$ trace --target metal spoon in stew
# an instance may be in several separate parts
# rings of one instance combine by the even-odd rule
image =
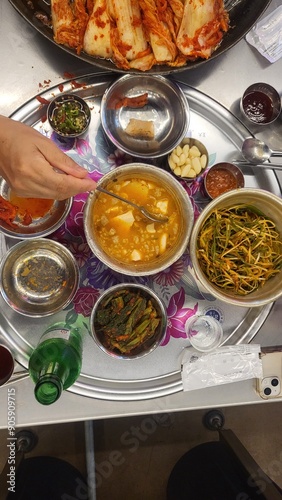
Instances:
[[[97,190],[103,193],[118,199],[138,209],[145,217],[154,222],[159,223],[164,223],[168,221],[168,217],[160,215],[157,215],[153,214],[146,209],[142,206],[140,206],[128,200],[123,198],[118,195],[107,190],[97,185],[96,190]]]

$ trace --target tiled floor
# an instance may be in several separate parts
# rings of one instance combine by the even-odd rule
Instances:
[[[166,483],[171,470],[179,458],[188,450],[200,443],[217,439],[217,433],[207,429],[202,425],[203,411],[194,411],[159,415],[155,416],[151,415],[94,422],[94,436],[97,487],[96,492],[96,500],[165,500]],[[233,430],[237,436],[262,468],[282,488],[282,403],[271,403],[252,406],[246,406],[221,409],[225,417],[225,427]],[[83,423],[37,427],[32,429],[38,435],[38,445],[28,456],[48,455],[62,458],[69,462],[86,475],[86,467]],[[2,470],[7,455],[6,444],[7,433],[4,429],[0,433],[0,470]]]

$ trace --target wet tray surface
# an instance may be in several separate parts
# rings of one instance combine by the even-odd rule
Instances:
[[[259,308],[250,309],[234,307],[216,300],[201,287],[191,267],[189,253],[185,253],[181,259],[165,271],[153,276],[138,278],[128,278],[106,268],[90,251],[85,241],[83,229],[83,209],[87,195],[83,194],[76,197],[70,214],[65,224],[51,237],[66,245],[75,256],[80,268],[80,286],[74,299],[67,309],[48,318],[36,319],[25,318],[12,310],[0,298],[0,323],[1,333],[9,342],[19,363],[27,368],[30,353],[46,327],[53,323],[67,319],[69,323],[77,322],[84,326],[84,350],[82,371],[78,380],[70,390],[78,394],[101,399],[118,401],[141,400],[172,394],[182,390],[180,367],[184,348],[189,346],[183,330],[188,318],[198,312],[211,314],[221,321],[224,332],[224,343],[234,344],[251,342],[271,310],[272,304]],[[28,124],[54,140],[68,155],[86,168],[93,179],[98,180],[111,169],[136,160],[116,149],[105,137],[100,123],[100,106],[103,93],[114,79],[113,75],[88,75],[74,81],[68,81],[58,87],[52,88],[28,102],[14,114],[13,118]],[[87,325],[92,308],[102,291],[117,283],[129,281],[140,282],[155,290],[165,303],[168,314],[168,326],[165,342],[153,352],[141,359],[124,361],[112,358],[98,348],[88,333]],[[251,134],[238,119],[214,100],[194,89],[179,83],[188,100],[191,114],[189,134],[205,143],[210,155],[210,165],[222,161],[227,161],[239,155],[242,141]],[[86,99],[91,109],[91,125],[86,135],[79,139],[59,140],[51,131],[46,118],[47,101],[63,91],[75,93]],[[280,187],[274,172],[269,170],[254,172],[250,169],[245,172],[246,186],[266,189],[281,196]],[[196,216],[207,201],[203,194],[201,180],[185,186],[192,199]],[[159,159],[158,166],[164,165],[164,159]],[[7,248],[14,243],[6,239]]]

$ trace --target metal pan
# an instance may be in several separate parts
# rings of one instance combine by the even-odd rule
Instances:
[[[221,44],[208,60],[199,60],[188,62],[184,67],[178,68],[172,68],[166,65],[161,65],[155,66],[145,73],[156,74],[170,74],[192,69],[196,68],[219,56],[238,43],[257,21],[271,2],[271,0],[234,0],[225,0],[225,4],[230,16],[230,29],[223,39]],[[33,0],[32,2],[28,0],[9,0],[18,13],[39,32],[56,45],[53,39],[53,37],[50,8],[50,0]],[[102,69],[122,73],[128,73],[128,71],[117,68],[110,60],[99,59],[82,52],[78,55],[75,50],[59,45],[62,50],[84,61]],[[130,73],[141,73],[137,70],[131,70]]]

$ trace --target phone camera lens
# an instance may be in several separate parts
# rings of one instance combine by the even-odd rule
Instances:
[[[277,387],[279,384],[279,380],[277,378],[273,378],[271,381],[271,385],[274,387]]]
[[[264,393],[267,397],[268,396],[270,395],[272,391],[271,392],[271,388],[267,387],[264,389]]]

